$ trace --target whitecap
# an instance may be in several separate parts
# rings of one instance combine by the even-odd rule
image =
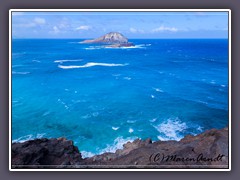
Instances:
[[[155,96],[153,95],[151,95],[151,98],[155,98]]]
[[[184,137],[178,134],[183,131],[188,128],[188,127],[185,122],[181,122],[178,118],[172,119],[171,118],[158,125],[152,127],[155,127],[157,131],[159,131],[161,133],[158,137],[158,139],[163,140],[176,140],[178,141]]]
[[[152,88],[156,91],[158,92],[162,92],[164,91],[159,88]]]
[[[203,131],[203,127],[199,126],[197,128],[198,131],[202,132]]]
[[[125,66],[129,64],[121,64],[107,63],[100,63],[90,62],[86,64],[81,66],[76,66],[72,65],[68,66],[58,65],[59,68],[66,69],[82,68],[86,68],[96,66],[104,66],[108,67],[121,66]]]
[[[129,133],[133,133],[135,131],[131,128],[129,128]]]
[[[127,80],[131,80],[131,78],[129,77],[124,77],[123,79]]]
[[[154,118],[148,121],[152,122],[155,122],[157,119],[158,118]]]
[[[53,62],[58,63],[71,62],[78,62],[83,60],[81,59],[77,59],[79,60],[56,60]]]
[[[118,131],[119,127],[112,127],[112,129],[116,131],[117,129]]]

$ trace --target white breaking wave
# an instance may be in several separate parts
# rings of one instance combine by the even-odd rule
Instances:
[[[199,126],[198,126],[197,130],[201,132],[203,131],[203,127]]]
[[[131,77],[124,77],[123,79],[127,80],[131,80]]]
[[[124,47],[125,46],[121,47],[106,47],[104,48],[113,49],[139,49],[146,48],[147,45],[143,44],[139,44],[139,45],[132,46],[128,46]]]
[[[151,44],[138,44],[140,45],[130,46],[115,47],[107,46],[90,46],[82,49],[89,50],[104,49],[140,49],[148,47],[146,46],[151,46]]]
[[[81,154],[83,158],[92,157],[97,154],[102,154],[108,152],[114,153],[119,149],[123,149],[123,145],[127,143],[128,142],[133,142],[136,138],[137,140],[137,137],[125,138],[121,137],[117,137],[111,145],[109,144],[107,144],[107,147],[101,150],[97,153],[96,154],[91,152],[85,151],[81,151]]]
[[[95,155],[94,153],[86,151],[81,151],[81,154],[83,158],[92,157]]]
[[[122,64],[106,63],[100,63],[90,62],[84,65],[80,66],[71,65],[69,66],[58,65],[59,68],[66,69],[82,68],[86,68],[96,66],[104,66],[108,67],[121,66],[125,66],[129,64]]]
[[[135,131],[131,128],[129,128],[129,133],[133,133]]]
[[[123,149],[123,145],[127,143],[128,142],[132,142],[136,139],[138,138],[136,137],[130,137],[128,138],[118,137],[114,140],[113,144],[109,145],[108,143],[107,147],[102,150],[99,154],[105,153],[106,152],[110,152],[114,153],[117,151],[115,150],[122,149]]]
[[[156,126],[154,126],[160,133],[164,135],[164,136],[159,135],[158,138],[158,139],[163,141],[170,140],[176,140],[178,141],[184,137],[180,135],[179,136],[179,132],[181,132],[188,128],[189,127],[185,124],[187,123],[181,122],[178,118],[172,119],[171,118],[166,121]]]
[[[152,88],[156,91],[158,92],[162,92],[164,91],[159,88]]]
[[[81,59],[77,60],[56,60],[53,62],[58,63],[71,62],[78,62],[83,60]]]
[[[112,129],[116,131],[117,129],[118,131],[119,127],[112,127]]]
[[[42,138],[45,134],[46,133],[41,133],[43,134],[38,134],[35,136],[31,134],[29,135],[23,136],[17,139],[13,140],[12,139],[12,143],[14,143],[18,142],[22,143],[29,140],[38,139]]]
[[[154,118],[148,121],[152,122],[155,122],[157,119],[158,118]]]

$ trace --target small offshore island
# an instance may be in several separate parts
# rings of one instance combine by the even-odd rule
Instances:
[[[127,38],[120,33],[116,32],[110,32],[98,38],[90,40],[85,40],[79,43],[86,44],[106,44],[105,47],[117,48],[122,47],[127,47],[136,46],[133,43],[129,42]]]
[[[228,127],[220,130],[214,129],[208,130],[201,134],[194,136],[188,135],[179,141],[175,141],[171,140],[167,141],[158,141],[154,142],[150,139],[143,140],[137,139],[132,142],[128,142],[123,145],[123,149],[119,149],[114,153],[108,153],[108,152],[88,158],[82,158],[81,153],[76,146],[74,146],[73,141],[64,138],[52,139],[46,139],[46,138],[31,140],[21,143],[12,143],[12,168],[49,168],[49,166],[56,168],[169,168],[169,164],[173,168],[228,168]]]

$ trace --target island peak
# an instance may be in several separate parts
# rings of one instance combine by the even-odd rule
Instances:
[[[134,44],[128,41],[128,39],[122,34],[118,32],[110,32],[98,38],[89,40],[85,40],[80,43],[87,43],[85,44],[89,43],[104,44],[108,44],[110,48],[111,47],[119,47],[134,46]]]

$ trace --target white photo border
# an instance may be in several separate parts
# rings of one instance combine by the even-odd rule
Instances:
[[[231,9],[10,9],[9,12],[9,171],[231,171]],[[228,168],[207,168],[209,169],[199,168],[200,169],[195,168],[175,169],[176,168],[164,169],[152,169],[144,168],[146,169],[139,168],[131,169],[123,168],[125,169],[113,168],[105,168],[107,169],[102,168],[98,169],[93,168],[89,169],[79,168],[69,168],[71,169],[63,168],[58,168],[50,169],[52,168],[44,169],[45,168],[39,169],[41,168],[22,169],[12,168],[11,159],[12,134],[12,13],[15,12],[228,12],[228,70],[228,90],[229,94],[228,99],[228,113],[229,111],[228,118],[229,116],[228,125],[228,129],[229,127],[228,134]]]

